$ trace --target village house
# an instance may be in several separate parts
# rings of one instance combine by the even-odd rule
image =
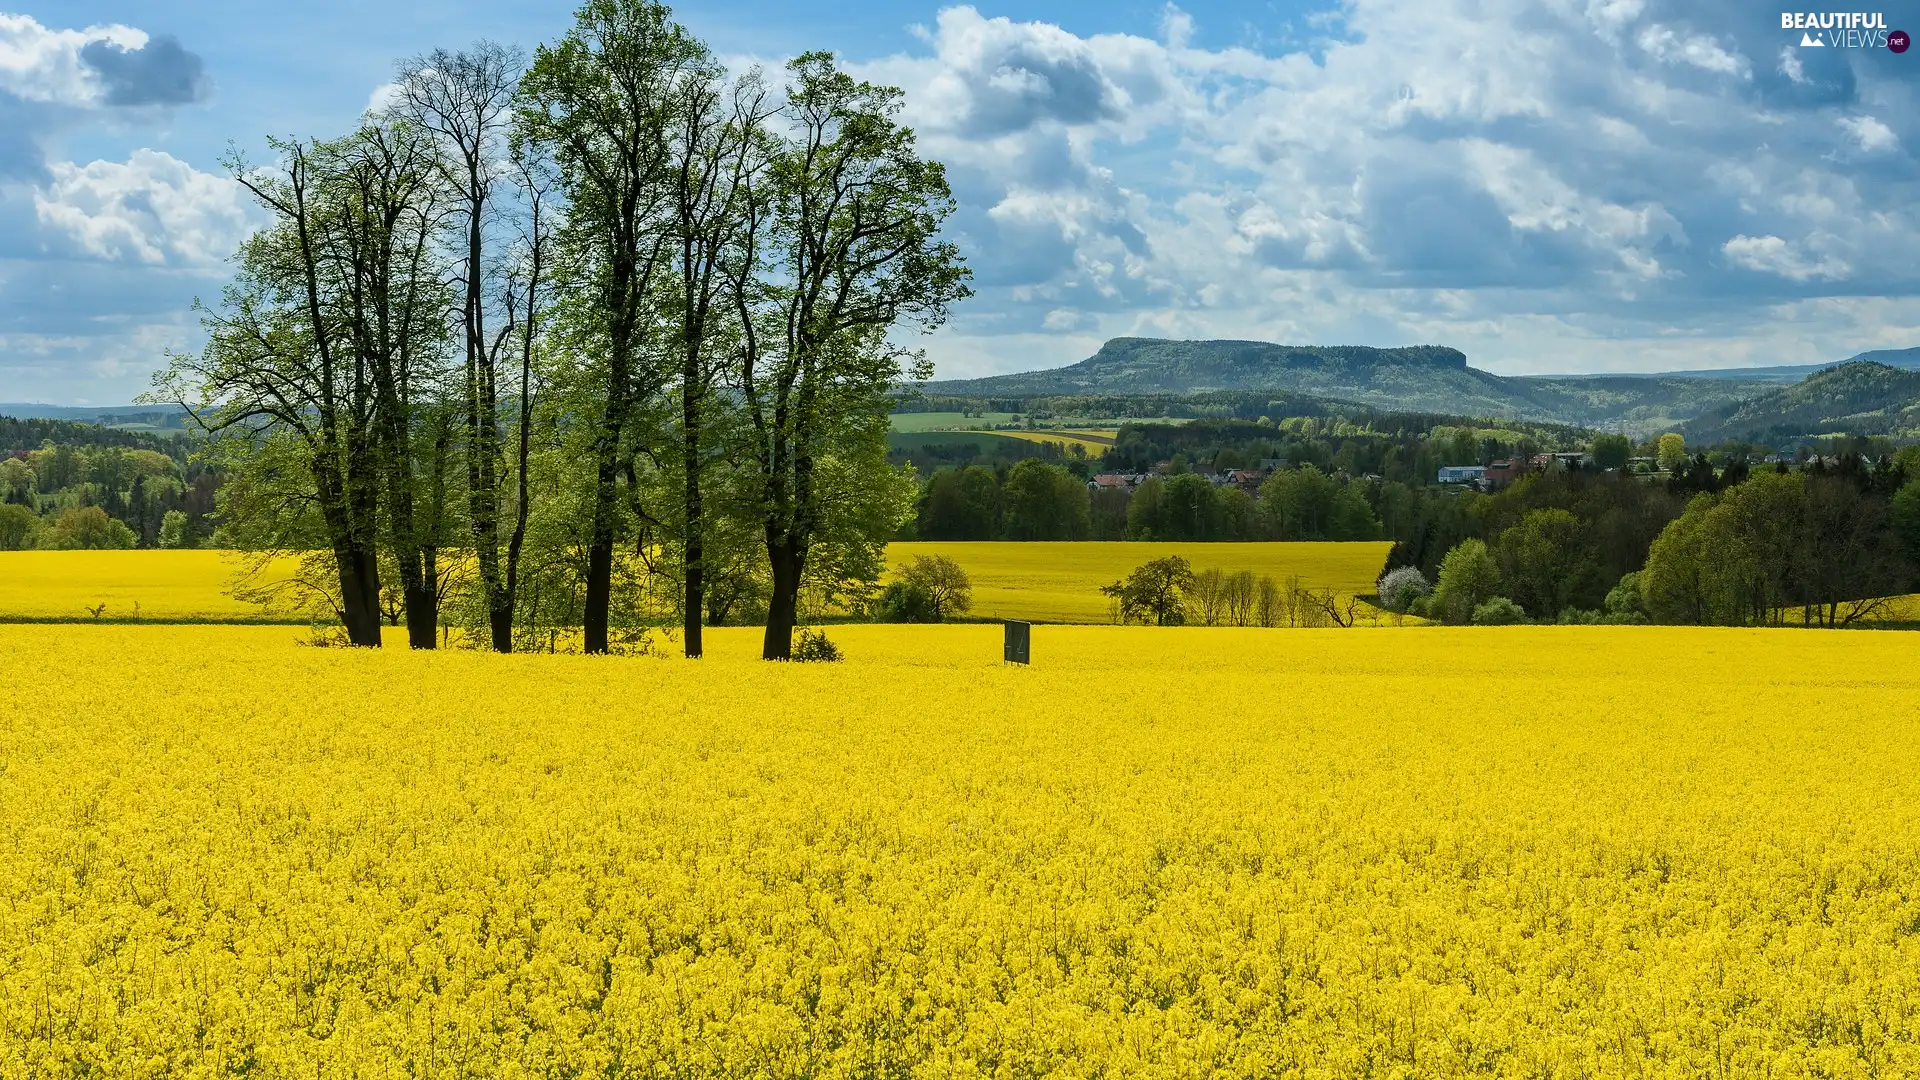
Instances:
[[[1527,470],[1526,462],[1518,458],[1492,461],[1486,468],[1483,478],[1484,485],[1489,489],[1504,487],[1519,479]]]
[[[1087,483],[1088,488],[1093,491],[1105,490],[1130,491],[1142,481],[1139,474],[1104,473],[1093,476]]]

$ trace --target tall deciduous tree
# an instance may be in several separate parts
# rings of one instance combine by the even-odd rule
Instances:
[[[716,383],[729,357],[725,344],[734,308],[726,299],[724,266],[751,220],[756,179],[770,163],[763,125],[774,111],[758,75],[745,76],[729,86],[723,69],[709,58],[688,65],[676,82],[669,150],[670,225],[674,270],[669,350],[676,354],[680,401],[679,448],[683,642],[685,656],[696,657],[703,653],[702,619],[706,603],[708,510],[702,484],[713,454],[712,416]]]
[[[365,370],[374,397],[373,429],[383,487],[383,513],[402,594],[410,647],[432,649],[437,641],[440,588],[439,548],[446,538],[445,483],[449,462],[449,433],[438,395],[445,330],[444,270],[435,256],[442,211],[431,145],[412,124],[375,122],[331,146],[332,178],[326,189],[333,209],[321,233],[323,253],[337,292],[336,317],[355,362]]]
[[[512,650],[516,544],[509,538],[511,566],[503,570],[501,506],[505,472],[514,471],[503,438],[509,411],[501,402],[502,364],[511,364],[526,325],[518,321],[520,287],[530,284],[538,301],[540,249],[534,247],[532,274],[522,276],[520,262],[493,249],[494,232],[509,213],[538,212],[537,199],[512,200],[516,180],[526,176],[508,152],[513,100],[524,58],[517,49],[482,41],[463,51],[436,50],[403,63],[395,112],[431,136],[436,152],[432,163],[449,204],[460,307],[458,318],[462,372],[458,403],[463,429],[467,522],[487,613],[491,646],[501,652]],[[519,423],[526,429],[529,364],[522,366]],[[525,487],[511,535],[524,537]],[[501,326],[490,332],[489,315],[501,314]],[[524,454],[517,471],[524,485]]]
[[[905,374],[926,375],[916,358],[889,342],[888,333],[903,322],[928,330],[942,321],[949,304],[967,294],[967,273],[953,244],[937,240],[938,229],[954,205],[941,164],[919,158],[912,131],[897,122],[901,92],[860,82],[837,70],[828,54],[810,52],[794,61],[771,167],[754,184],[742,242],[730,260],[729,287],[740,325],[739,386],[750,427],[751,461],[756,470],[772,587],[762,656],[788,659],[809,552],[831,509],[815,471],[849,436],[867,433],[889,408],[885,391]]]
[[[665,6],[645,0],[589,0],[577,12],[574,26],[558,44],[540,47],[521,85],[520,131],[556,161],[568,216],[559,234],[575,299],[569,306],[586,353],[576,357],[572,379],[584,389],[572,400],[592,414],[575,418],[589,425],[593,476],[583,620],[584,649],[591,653],[607,652],[614,550],[620,523],[620,488],[632,472],[632,427],[637,412],[663,383],[657,355],[649,352],[648,332],[657,316],[657,292],[669,268],[673,198],[671,142],[685,79],[707,77],[707,51],[672,20]]]
[[[231,173],[273,217],[272,223],[243,243],[237,256],[238,270],[219,307],[204,314],[209,340],[198,354],[172,354],[169,367],[156,376],[155,396],[186,406],[236,470],[236,491],[256,493],[272,521],[254,534],[259,545],[303,547],[316,540],[330,551],[337,581],[339,613],[353,645],[380,646],[378,547],[380,483],[376,430],[376,393],[369,366],[351,341],[338,310],[339,281],[330,262],[327,233],[343,225],[333,172],[334,149],[324,144],[273,140],[280,159],[268,170],[236,158],[229,162]],[[304,534],[301,524],[318,518],[319,537]]]

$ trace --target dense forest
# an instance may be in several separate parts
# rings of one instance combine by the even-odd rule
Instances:
[[[190,457],[188,442],[62,420],[0,418],[0,549],[70,548],[195,547],[210,537],[216,494],[223,480],[218,469]]]

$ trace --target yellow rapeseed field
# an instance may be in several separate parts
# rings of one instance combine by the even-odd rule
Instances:
[[[1066,452],[1070,452],[1072,447],[1079,446],[1091,457],[1098,457],[1112,445],[1111,433],[1097,433],[1108,435],[1104,439],[1083,437],[1088,433],[1059,430],[1001,430],[993,433],[1019,440],[1042,444],[1050,443],[1058,445]]]
[[[1370,592],[1390,545],[1384,542],[1207,544],[1107,542],[1049,543],[896,543],[888,547],[888,562],[897,567],[917,554],[949,554],[967,570],[973,583],[976,616],[1059,622],[1107,622],[1109,601],[1097,590],[1150,559],[1181,553],[1198,569],[1250,570],[1282,579],[1297,573],[1306,586],[1350,594]],[[228,591],[242,564],[234,554],[207,550],[168,551],[58,551],[0,552],[0,620],[90,621],[93,606],[105,603],[102,619],[125,621],[137,617],[147,621],[297,621],[298,614],[234,600]],[[292,560],[284,560],[285,573],[292,574]]]
[[[0,848],[0,1077],[1303,1077],[1896,1077],[1920,1075],[1920,670],[1907,634],[1607,627],[1309,631],[1038,627],[1033,668],[1000,667],[996,627],[836,627],[847,664],[783,666],[752,661],[756,631],[716,630],[706,661],[299,649],[288,627],[0,626]]]
[[[202,621],[268,621],[290,618],[289,612],[271,613],[258,604],[236,601],[228,591],[243,565],[233,553],[211,550],[127,550],[123,551],[36,551],[0,552],[0,619],[59,621],[113,620]],[[288,573],[292,573],[292,560],[284,561]]]
[[[1200,543],[1096,542],[923,542],[890,544],[887,550],[888,564],[898,567],[916,555],[948,555],[967,571],[973,587],[974,616],[1061,622],[1105,622],[1110,620],[1109,600],[1098,590],[1150,560],[1176,554],[1187,558],[1197,571],[1217,567],[1231,572],[1247,570],[1282,581],[1296,574],[1304,586],[1349,595],[1371,593],[1391,545],[1387,542],[1320,543],[1314,542]]]

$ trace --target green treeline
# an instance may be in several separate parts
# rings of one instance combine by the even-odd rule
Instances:
[[[53,420],[19,420],[0,416],[0,549],[70,548],[194,547],[209,535],[220,476],[216,468],[190,459],[184,442],[87,424]]]
[[[1618,621],[1726,625],[1851,625],[1888,613],[1889,599],[1920,586],[1920,478],[1920,449],[1909,448],[1869,464],[1858,454],[1816,458],[1798,469],[1781,463],[1751,473],[1741,462],[1716,472],[1704,455],[1677,464],[1668,477],[1651,481],[1613,472],[1581,471],[1534,475],[1495,495],[1465,495],[1443,510],[1425,507],[1415,516],[1414,535],[1400,540],[1390,554],[1379,592],[1394,606],[1450,622],[1547,621],[1578,622]]]
[[[1149,540],[1172,541],[1366,540],[1382,538],[1381,526],[1360,485],[1326,474],[1311,465],[1273,473],[1254,493],[1238,485],[1219,485],[1191,471],[1147,478],[1131,491],[1093,489],[1069,467],[1030,458],[998,472],[983,466],[939,470],[929,477],[918,502],[914,537],[926,540]]]

